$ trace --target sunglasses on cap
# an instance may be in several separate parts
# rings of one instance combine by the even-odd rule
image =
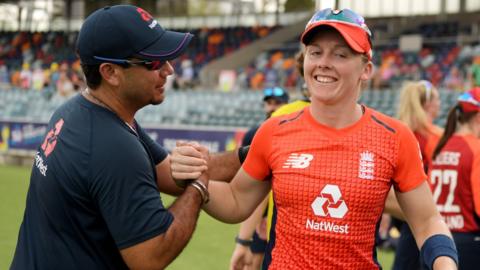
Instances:
[[[153,60],[132,60],[122,59],[106,58],[102,57],[94,56],[95,59],[111,63],[117,64],[125,68],[128,68],[132,66],[142,66],[149,70],[157,70],[161,68],[166,62],[167,61]]]
[[[307,24],[306,28],[308,28],[310,24],[315,23],[322,21],[330,21],[344,23],[359,27],[367,33],[369,38],[372,38],[372,33],[366,24],[364,18],[360,15],[353,11],[349,9],[336,10],[329,8],[318,11],[313,16]]]
[[[271,96],[277,97],[284,96],[286,94],[285,92],[282,88],[278,87],[272,87],[274,88],[270,88],[264,89],[263,93],[265,97],[273,97]]]

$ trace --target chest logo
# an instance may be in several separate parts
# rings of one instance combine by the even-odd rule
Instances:
[[[284,162],[283,168],[287,168],[304,169],[308,167],[313,159],[313,155],[304,153],[300,154],[296,153],[292,153],[288,158],[285,163]]]
[[[330,216],[330,217],[340,219],[344,217],[348,211],[348,207],[342,197],[342,195],[339,187],[336,185],[327,184],[320,192],[320,196],[316,197],[311,206],[313,210],[315,215],[323,217]]]
[[[360,154],[359,164],[358,177],[361,179],[371,180],[374,179],[374,173],[375,161],[374,159],[375,155],[369,151],[365,151]]]

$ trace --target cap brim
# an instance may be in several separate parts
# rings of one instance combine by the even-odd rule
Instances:
[[[190,42],[193,36],[192,34],[188,33],[183,33],[172,31],[166,31],[163,35],[154,42],[139,52],[137,54],[143,58],[151,60],[159,60],[166,61],[174,59],[184,53]]]
[[[328,26],[332,27],[338,31],[343,37],[349,46],[355,51],[359,53],[364,53],[368,54],[370,52],[357,41],[354,37],[359,36],[358,39],[364,39],[363,42],[369,42],[367,35],[364,30],[363,30],[358,27],[344,23],[335,22],[329,21],[320,21],[310,25],[303,33],[301,37],[301,40],[303,44],[307,45],[311,38],[311,34],[315,31],[312,31],[316,29],[321,26]],[[364,35],[362,36],[358,35]]]

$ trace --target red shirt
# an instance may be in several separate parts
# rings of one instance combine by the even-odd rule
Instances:
[[[436,158],[436,159],[430,162],[429,178],[434,200],[440,213],[451,231],[456,232],[480,232],[479,220],[480,212],[480,140],[472,135],[453,135]],[[438,143],[438,139],[431,142],[434,146]]]
[[[431,156],[432,152],[427,154],[428,149],[429,150],[427,146],[429,141],[432,140],[438,139],[442,135],[443,131],[441,128],[430,123],[427,127],[425,131],[421,132],[417,131],[414,131],[414,134],[419,144],[420,149],[423,159],[423,163],[425,172],[429,171],[428,170],[428,167],[429,161],[427,157]]]
[[[351,126],[341,129],[334,129],[315,122],[308,107],[300,112],[267,120],[260,128],[255,136],[243,168],[253,178],[260,180],[272,175],[272,187],[276,211],[266,255],[270,269],[379,269],[375,256],[375,233],[377,224],[383,211],[385,199],[392,184],[401,192],[409,191],[420,185],[426,178],[422,166],[418,144],[412,132],[402,123],[382,114],[367,108],[361,119]]]

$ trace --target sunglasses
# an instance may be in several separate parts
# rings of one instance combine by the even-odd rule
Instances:
[[[263,91],[265,97],[269,97],[273,96],[277,97],[286,95],[285,94],[285,91],[281,88],[279,87],[276,87],[272,88],[268,88]]]
[[[157,70],[161,68],[166,62],[167,61],[153,60],[132,60],[122,59],[106,58],[102,57],[94,56],[95,59],[108,62],[111,63],[117,64],[125,68],[128,68],[132,66],[142,66],[146,68],[148,70]]]
[[[349,9],[336,10],[329,8],[318,11],[319,12],[315,13],[308,23],[307,28],[310,24],[315,23],[321,21],[331,21],[345,23],[359,27],[367,33],[369,38],[372,38],[372,33],[365,23],[365,19],[360,15]]]

